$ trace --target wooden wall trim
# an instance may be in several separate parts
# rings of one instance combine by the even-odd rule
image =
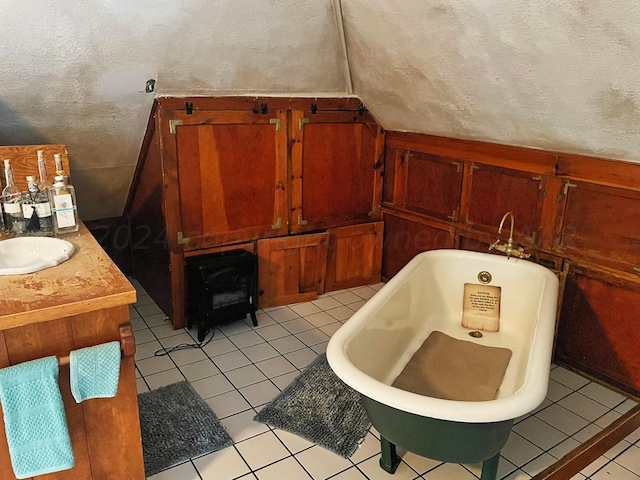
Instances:
[[[638,174],[640,167],[640,163],[627,161],[572,155],[559,155],[558,160],[557,175],[591,183],[640,191],[640,175]]]
[[[551,175],[608,186],[640,191],[640,162],[605,158],[508,145],[472,140],[458,139],[410,132],[386,131],[386,147],[424,152],[492,165],[523,170],[545,175]]]
[[[241,96],[219,97],[203,97],[191,96],[189,97],[159,97],[157,101],[161,109],[172,110],[185,110],[185,103],[192,103],[194,111],[201,109],[206,110],[252,110],[260,113],[262,104],[266,102],[269,111],[280,110],[310,110],[312,104],[316,104],[319,110],[351,110],[358,111],[363,103],[357,97],[340,97],[332,98],[328,97],[318,98],[310,97],[306,98],[296,97]],[[363,111],[367,111],[365,107]]]
[[[386,143],[387,147],[401,148],[440,155],[497,166],[527,171],[538,174],[549,175],[555,174],[556,160],[556,154],[548,151],[469,140],[465,140],[407,132],[387,131]]]
[[[634,408],[615,421],[610,425],[590,439],[577,447],[553,464],[534,476],[531,480],[566,480],[571,478],[602,455],[640,427],[640,405],[636,405]]]

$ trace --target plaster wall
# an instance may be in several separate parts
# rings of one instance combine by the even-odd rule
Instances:
[[[494,0],[443,1],[369,0],[343,0],[347,46],[355,92],[386,129],[418,132],[629,160],[640,161],[640,75],[637,68],[640,55],[640,2],[608,1],[557,0],[540,2],[509,2]]]
[[[62,143],[68,146],[73,180],[77,191],[80,216],[86,220],[122,215],[154,95],[281,95],[343,95],[345,91],[344,60],[331,0],[57,0],[32,0],[28,2],[2,1],[0,39],[0,145]],[[144,93],[147,79],[157,79],[155,93]]]
[[[139,152],[153,98],[157,95],[252,95],[341,96],[353,91],[386,129],[418,132],[640,161],[640,78],[636,64],[640,54],[640,2],[557,0],[545,2],[508,2],[492,0],[341,0],[348,60],[343,53],[341,31],[334,16],[339,0],[142,0],[31,0],[27,2],[2,2],[0,40],[0,144],[67,143],[83,220],[121,215]],[[145,82],[152,78],[157,80],[155,93],[144,93]]]

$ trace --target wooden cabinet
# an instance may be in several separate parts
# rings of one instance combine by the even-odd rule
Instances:
[[[379,217],[378,209],[381,201],[382,183],[381,173],[384,138],[382,131],[368,112],[339,111],[317,112],[293,110],[291,114],[291,182],[290,231],[296,233],[366,222]]]
[[[567,275],[561,314],[558,330],[555,354],[557,361],[582,371],[636,396],[640,396],[640,356],[638,352],[640,333],[640,282],[638,278],[615,271],[567,261],[565,269]]]
[[[329,234],[325,233],[300,235],[270,239],[262,239],[257,242],[259,286],[260,293],[259,300],[259,307],[263,308],[313,300],[324,291],[328,241]]]
[[[535,246],[538,233],[541,227],[541,220],[543,197],[543,175],[535,175],[530,172],[480,164],[476,162],[472,162],[467,165],[467,174],[465,178],[465,189],[461,217],[466,225],[477,231],[482,231],[497,236],[497,229],[505,213],[511,211],[515,219],[514,226],[514,239],[523,245]],[[507,221],[504,227],[508,236],[510,225]]]
[[[633,273],[640,273],[640,191],[620,188],[566,179],[564,183],[563,193],[559,205],[554,250],[567,257],[594,261],[599,264],[610,266]]]
[[[329,236],[328,255],[325,287],[325,291],[332,291],[380,282],[382,255],[383,233],[383,222],[368,223],[330,229],[328,232]]]
[[[385,189],[385,205],[408,211],[426,215],[444,221],[457,221],[460,208],[460,196],[462,184],[463,161],[458,159],[399,149],[390,149],[388,153],[387,167],[389,172],[387,176],[388,188]]]
[[[287,152],[286,111],[278,111],[264,115],[241,111],[198,111],[189,115],[181,113],[175,115],[181,124],[175,126],[175,139],[178,173],[181,227],[181,243],[186,251],[210,246],[287,234]]]
[[[356,98],[326,99],[229,97],[157,98],[152,112],[126,209],[132,229],[134,275],[172,318],[175,327],[186,325],[184,256],[198,254],[212,248],[322,230],[380,220],[384,132]],[[289,294],[268,288],[275,296],[264,304],[289,298]]]
[[[454,227],[448,226],[420,218],[401,212],[386,209],[383,209],[384,237],[382,263],[382,278],[387,280],[392,277],[417,254],[424,251],[442,248],[454,248]]]

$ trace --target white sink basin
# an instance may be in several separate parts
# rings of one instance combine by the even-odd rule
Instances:
[[[69,259],[75,249],[73,244],[65,240],[47,237],[20,237],[0,241],[0,275],[11,275],[32,273],[44,269],[55,266]]]

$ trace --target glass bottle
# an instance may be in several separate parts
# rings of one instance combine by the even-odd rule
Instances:
[[[41,149],[37,152],[38,158],[39,181],[38,186],[39,190],[42,192],[48,193],[49,188],[52,186],[48,178],[46,164],[44,157],[44,153]]]
[[[17,235],[21,235],[25,233],[26,229],[26,225],[22,209],[22,193],[14,181],[13,173],[9,159],[5,159],[4,162],[6,185],[2,192],[2,202],[5,214],[5,225],[7,230]]]
[[[54,159],[56,170],[56,176],[61,176],[63,177],[63,181],[65,185],[70,185],[70,179],[68,175],[64,173],[64,168],[61,154],[54,154]]]
[[[69,234],[77,232],[79,228],[79,221],[74,187],[71,185],[65,185],[63,176],[56,175],[54,179],[54,183],[49,190],[49,198],[53,219],[54,230],[57,236]]]
[[[28,192],[23,195],[23,205],[22,205],[27,231],[39,235],[53,235],[53,222],[51,209],[47,192],[40,190],[35,176],[27,176]]]

